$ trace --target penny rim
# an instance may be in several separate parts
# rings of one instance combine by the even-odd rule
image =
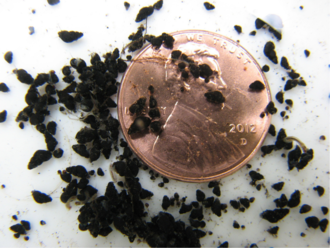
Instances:
[[[213,106],[202,109],[198,106],[177,107],[174,111],[174,100],[170,99],[171,95],[167,94],[167,88],[159,82],[163,82],[165,61],[173,50],[163,48],[156,50],[149,45],[142,49],[135,57],[127,69],[122,79],[118,95],[118,115],[124,136],[134,153],[152,169],[166,177],[188,182],[203,182],[215,180],[225,177],[235,172],[248,163],[261,147],[268,131],[271,119],[269,114],[261,119],[260,115],[271,100],[270,89],[266,78],[257,62],[249,52],[236,42],[220,34],[201,30],[186,30],[170,33],[175,39],[173,51],[181,45],[185,50],[185,44],[206,44],[209,50],[216,49],[224,59],[218,59],[222,77],[233,86],[228,86],[229,92],[225,94],[227,106],[222,109]],[[195,154],[192,160],[198,166],[204,167],[196,169],[188,166],[170,162],[170,160],[177,161],[186,161],[175,158],[176,154],[182,154],[183,149],[179,142],[173,142],[178,152],[168,144],[165,134],[172,128],[172,133],[178,130],[177,125],[170,124],[164,133],[157,136],[149,133],[132,138],[127,131],[134,118],[126,113],[129,106],[139,97],[144,96],[148,97],[146,87],[149,83],[155,86],[156,98],[160,105],[165,105],[163,125],[167,119],[171,121],[179,110],[183,113],[193,113],[194,116],[209,111],[205,116],[210,119],[210,124],[219,124],[214,135],[215,144],[208,144],[201,149],[202,155],[210,153],[213,159],[201,159]],[[261,93],[249,92],[246,83],[241,87],[239,80],[230,80],[241,74],[240,79],[251,83],[255,80],[262,81],[266,88]],[[163,147],[172,153],[163,152],[160,144],[155,152],[154,148],[158,141],[163,141]],[[173,108],[171,117],[165,110],[168,106]],[[187,35],[194,36],[194,40],[182,41],[188,37]],[[247,150],[246,144],[242,149],[242,140],[250,144]],[[223,161],[227,158],[231,158],[219,165],[213,161]],[[225,113],[219,118],[212,118],[219,113]],[[237,121],[240,114],[244,116],[242,121]],[[234,162],[230,162],[233,155],[237,158]],[[201,139],[197,137],[195,139],[209,142],[205,138]],[[205,124],[198,119],[196,126],[200,123]],[[252,104],[250,108],[246,108],[247,104]],[[198,114],[194,114],[195,109],[198,109]],[[199,165],[197,161],[201,161],[203,165]],[[236,112],[232,112],[229,108],[236,110]],[[194,150],[199,150],[197,144]],[[212,152],[207,151],[211,146]],[[178,103],[184,101],[179,98]],[[221,151],[216,148],[225,148]],[[244,69],[240,71],[235,67]],[[220,141],[224,138],[228,141]],[[251,80],[244,80],[251,77]],[[176,135],[166,135],[171,137]],[[220,153],[225,155],[216,155]],[[243,97],[238,94],[242,93]]]

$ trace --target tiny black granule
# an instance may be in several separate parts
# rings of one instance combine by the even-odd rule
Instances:
[[[254,243],[250,245],[250,248],[258,248],[257,244]]]
[[[27,229],[27,231],[31,229],[30,222],[25,220],[23,220],[20,222],[22,226],[23,226],[26,231]]]
[[[288,61],[286,57],[283,56],[281,59],[280,65],[284,68],[288,70],[291,69],[291,68]]]
[[[31,85],[34,81],[33,77],[25,70],[23,69],[17,69],[19,70],[14,70],[15,75],[16,73],[17,78],[21,83],[25,83],[26,84]]]
[[[13,57],[13,53],[10,51],[9,51],[5,53],[4,58],[10,65],[12,62]]]
[[[9,92],[9,90],[8,86],[4,83],[0,83],[0,91],[3,92]]]
[[[50,134],[55,135],[56,133],[56,126],[57,126],[56,122],[52,121],[50,122],[48,122],[47,125],[47,130]]]
[[[327,228],[328,224],[328,220],[327,219],[323,219],[319,222],[319,226],[322,232],[325,232]]]
[[[275,98],[276,98],[278,102],[282,104],[284,101],[284,92],[283,91],[280,91],[276,94]]]
[[[274,200],[274,201],[276,205],[276,207],[281,208],[285,208],[283,207],[287,206],[288,202],[288,200],[285,194],[283,194],[280,196],[281,197]]]
[[[260,91],[264,89],[265,89],[265,85],[261,82],[257,80],[258,81],[255,81],[249,85],[249,89],[252,91]]]
[[[1,113],[0,111],[0,123],[2,123],[6,121],[7,113],[6,109],[5,111],[4,109]]]
[[[130,126],[128,130],[128,134],[130,135],[136,133],[141,132],[147,129],[149,126],[151,122],[151,119],[147,117],[143,116],[138,116]]]
[[[264,72],[268,72],[270,69],[271,68],[267,65],[264,65],[262,68],[263,73]]]
[[[234,28],[237,32],[239,34],[243,33],[242,32],[242,30],[241,26],[237,25],[235,25]]]
[[[306,234],[302,232],[300,235],[301,237],[305,237],[306,235]]]
[[[248,169],[251,169],[252,167],[252,165],[250,164],[248,164],[246,165]]]
[[[204,201],[205,197],[205,193],[198,189],[197,191],[196,189],[196,197],[197,201],[201,202]]]
[[[153,85],[149,85],[148,88],[148,92],[149,90],[150,94],[153,94],[155,89],[154,90],[154,86]],[[149,101],[150,101],[150,100],[149,99]]]
[[[264,48],[264,52],[265,56],[271,60],[274,64],[277,64],[278,63],[278,59],[275,51],[275,46],[273,42],[269,41],[265,44]]]
[[[154,133],[159,133],[161,130],[162,125],[161,124],[159,121],[153,121],[152,123],[151,121],[150,127],[150,131]]]
[[[275,226],[267,230],[270,234],[275,235],[277,235],[279,228],[278,226]]]
[[[45,225],[47,223],[43,220],[41,220],[40,223],[40,225]]]
[[[187,205],[183,202],[179,211],[180,214],[183,214],[191,211],[192,209],[192,204]]]
[[[172,50],[171,57],[174,61],[175,60],[179,59],[180,55],[181,57],[182,52],[179,50],[174,50],[173,52]]]
[[[29,239],[29,236],[25,236],[24,239],[26,241],[30,240]]]
[[[272,136],[276,136],[276,130],[274,125],[272,124],[270,124],[270,126],[268,130],[268,133],[272,135]]]
[[[302,153],[300,148],[297,144],[296,148],[288,153],[288,164],[289,170],[291,170],[298,165],[298,162],[300,158]]]
[[[230,200],[230,204],[233,208],[237,210],[238,209],[240,208],[240,203],[238,201],[234,200]]]
[[[203,213],[203,207],[201,206],[200,208],[192,209],[192,210],[189,217],[193,219],[195,219],[202,220],[204,216]]]
[[[17,219],[17,215],[13,215],[12,218],[13,219],[17,221],[18,217]]]
[[[279,150],[283,148],[288,150],[292,148],[292,142],[286,143],[285,141],[284,143],[284,138],[288,137],[287,136],[285,130],[281,128],[278,133],[275,144],[276,148],[276,150]]]
[[[288,207],[292,208],[297,207],[300,203],[300,197],[301,195],[299,190],[295,190],[294,193],[292,193],[289,200],[287,206],[288,204]]]
[[[62,180],[68,183],[70,183],[72,178],[71,174],[65,171],[65,170],[63,171],[64,172],[58,171]]]
[[[10,228],[10,230],[14,231],[15,233],[22,234],[22,235],[26,234],[26,232],[24,228],[21,224],[14,224],[16,225],[12,225]]]
[[[104,172],[103,172],[102,168],[98,168],[97,170],[97,174],[100,176],[104,176]]]
[[[163,186],[164,188],[164,182],[161,182],[157,185],[162,188]]]
[[[55,139],[47,130],[44,134],[46,145],[47,143],[47,149],[50,151],[54,151],[58,143],[56,139]]]
[[[266,107],[267,112],[271,114],[272,115],[276,113],[277,113],[277,108],[275,106],[274,102],[271,101],[271,103],[270,101]]]
[[[132,104],[129,108],[130,113],[133,114],[140,115],[142,112],[145,106],[146,100],[147,100],[146,97],[142,97],[140,98],[136,101],[136,102]]]
[[[285,103],[291,107],[293,106],[293,101],[291,99],[287,99],[286,98]]]
[[[245,208],[243,207],[242,207],[238,209],[240,212],[245,212]]]
[[[188,72],[184,70],[183,72],[182,70],[181,77],[184,79],[188,79],[189,77],[189,76]]]
[[[256,181],[264,179],[264,176],[261,174],[255,171],[251,170],[249,173],[250,176],[252,180],[252,184],[254,185]]]
[[[158,108],[153,108],[149,110],[148,114],[151,119],[158,118],[160,117],[160,112]]]
[[[278,182],[280,183],[273,184],[272,187],[274,189],[277,191],[281,191],[284,185],[284,182]]]
[[[260,191],[262,186],[261,184],[258,184],[256,187],[257,190]]]
[[[219,198],[216,198],[212,204],[211,209],[212,212],[219,217],[221,216],[221,208],[222,210],[221,204]],[[206,204],[205,207],[207,207]]]
[[[250,32],[249,35],[251,36],[255,36],[257,32],[254,30]]]
[[[284,117],[286,113],[285,111],[281,111],[280,114],[281,117]]]
[[[162,8],[163,4],[163,0],[158,0],[153,6],[154,9],[159,10]]]
[[[229,247],[229,243],[226,241],[222,243],[218,246],[221,248],[228,248]]]
[[[218,185],[216,185],[213,189],[212,191],[215,195],[220,196],[221,194],[220,186]]]
[[[275,145],[265,145],[267,146],[262,146],[261,149],[262,154],[263,152],[262,157],[264,157],[266,155],[271,153],[276,147]]]
[[[324,206],[322,206],[321,209],[322,212],[325,216],[328,212],[328,208]]]
[[[253,203],[255,201],[255,197],[251,197],[249,200],[250,203]]]
[[[270,26],[268,30],[268,31],[274,35],[278,40],[281,40],[282,39],[282,35],[281,32],[278,31],[274,28]]]
[[[53,156],[56,158],[61,158],[63,155],[63,150],[61,148],[57,148],[57,149],[53,151]]]
[[[259,18],[258,17],[255,21],[255,25],[256,29],[260,29],[261,28],[265,25],[267,25],[264,21]]]
[[[223,103],[225,102],[225,98],[224,97],[220,91],[210,91],[204,94],[204,97],[205,95],[207,101],[213,103],[218,104]]]
[[[284,87],[284,91],[286,91],[290,90],[298,85],[298,80],[293,80],[289,79],[289,81],[288,79]]]
[[[304,50],[304,51],[306,58],[309,57],[310,53],[310,51],[308,50]]]
[[[149,16],[153,14],[154,9],[153,6],[147,6],[149,7],[145,7],[141,8],[139,12],[136,17],[135,22],[140,22],[144,20]]]
[[[45,203],[51,202],[52,200],[52,198],[48,195],[39,191],[34,190],[33,192],[32,190],[32,195],[35,201],[40,204]]]
[[[245,198],[241,198],[240,201],[240,202],[245,208],[249,208],[250,207],[250,203],[249,199]]]
[[[170,35],[166,33],[162,33],[161,38],[162,36],[162,39],[164,42],[165,47],[169,49],[173,49],[173,45],[175,40],[174,40],[173,36]]]
[[[317,186],[313,188],[315,192],[316,190],[318,194],[320,197],[324,194],[325,191],[323,187],[318,185],[319,186]]]
[[[32,157],[29,162],[28,167],[29,170],[33,169],[37,167],[42,164],[42,163],[47,161],[51,159],[52,155],[53,154],[49,151],[43,150],[37,150]]]
[[[208,183],[208,188],[213,188],[219,184],[217,181],[212,181]]]
[[[59,0],[47,0],[48,4],[51,5],[55,5],[59,3],[61,1]]]
[[[72,148],[76,153],[83,157],[88,158],[90,157],[89,152],[87,150],[86,146],[82,144],[75,144],[77,145],[73,145]]]
[[[164,195],[162,202],[162,208],[165,210],[167,210],[170,205],[171,205],[170,200],[168,196]]]
[[[211,10],[215,9],[215,6],[211,4],[208,2],[204,2],[204,7],[205,5],[206,10]]]
[[[58,32],[58,35],[64,42],[69,43],[70,43],[79,39],[83,36],[83,33],[82,32],[74,31],[64,31],[66,30]]]
[[[240,227],[239,223],[235,220],[234,219],[233,226],[234,228],[239,229]]]
[[[308,212],[311,211],[312,207],[306,204],[302,205],[299,212],[301,213],[299,214],[303,214]]]
[[[82,178],[84,177],[88,177],[89,174],[88,173],[85,167],[81,165],[76,165],[78,166],[71,166],[66,168],[66,171],[71,174],[78,177]]]
[[[262,216],[260,217],[267,220],[271,223],[276,223],[280,220],[284,218],[290,211],[289,209],[285,208],[280,208],[282,209],[267,210],[262,212],[260,216]]]
[[[126,2],[124,2],[124,7],[125,5],[126,10],[128,10],[130,6],[130,3]]]
[[[313,149],[309,149],[308,151],[307,149],[307,152],[302,154],[298,163],[296,166],[296,168],[299,170],[297,171],[304,169],[309,162],[310,161],[313,159],[314,154]]]
[[[305,221],[308,227],[311,227],[315,229],[319,227],[319,219],[317,217],[313,216],[305,218]]]
[[[326,141],[326,136],[322,135],[319,137],[319,139],[324,141],[325,139]]]
[[[292,71],[288,73],[288,74],[291,79],[295,79],[299,78],[300,74],[295,72],[294,70],[290,70]]]

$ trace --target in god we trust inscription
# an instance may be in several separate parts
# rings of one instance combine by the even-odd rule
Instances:
[[[158,49],[148,46],[141,51],[134,59],[123,77],[119,93],[118,108],[118,114],[124,135],[131,148],[139,158],[154,170],[167,177],[190,182],[199,182],[215,180],[226,176],[236,171],[247,163],[259,149],[268,131],[271,117],[267,115],[261,119],[260,115],[271,100],[268,83],[255,59],[241,46],[228,38],[215,33],[197,30],[179,31],[172,34],[175,40],[173,49],[169,49],[162,46]],[[154,88],[153,97],[157,100],[160,117],[155,119],[162,124],[162,132],[154,133],[149,129],[129,135],[128,130],[137,116],[132,114],[128,111],[129,107],[141,97],[146,97],[145,109],[141,115],[148,117],[150,91],[147,89],[151,84]],[[189,69],[191,64],[198,65],[206,65],[212,70],[212,74],[205,81],[205,76],[193,76],[193,71]],[[221,103],[213,103],[206,100],[205,93],[212,91],[220,91],[226,100]],[[257,79],[265,85],[265,89],[260,91],[251,91],[248,86]],[[175,50],[181,51],[182,55],[176,60],[172,60],[171,53]],[[181,62],[185,62],[186,66],[183,70],[182,66]]]

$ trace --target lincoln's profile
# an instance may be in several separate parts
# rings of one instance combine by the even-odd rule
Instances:
[[[211,109],[216,111],[219,116],[225,108],[230,108],[230,106],[226,106],[226,102],[216,106],[212,103],[206,101],[204,94],[209,90],[217,90],[221,92],[226,96],[225,92],[229,90],[227,84],[222,78],[219,63],[220,56],[219,52],[215,49],[206,45],[193,42],[189,42],[177,48],[198,66],[204,64],[208,65],[213,72],[206,83],[204,77],[195,78],[190,75],[188,79],[183,79],[178,68],[178,62],[173,63],[170,57],[165,65],[165,76],[164,81],[172,93],[175,103],[163,126],[163,132],[157,136],[152,148],[152,152],[155,158],[160,161],[178,166],[185,169],[207,173],[209,169],[215,166],[224,166],[243,157],[243,154],[237,145],[232,142],[226,137],[226,133],[220,130],[218,123],[216,123],[206,114]]]

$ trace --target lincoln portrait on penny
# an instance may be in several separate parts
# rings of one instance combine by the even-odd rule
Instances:
[[[203,44],[193,42],[189,42],[179,46],[176,50],[179,57],[173,60],[173,55],[168,58],[165,64],[165,76],[164,80],[168,90],[171,90],[171,98],[174,104],[163,123],[163,130],[156,138],[152,148],[152,153],[155,158],[164,163],[181,167],[182,169],[206,173],[216,166],[225,167],[235,161],[245,156],[238,145],[233,143],[227,136],[226,132],[222,129],[223,125],[220,125],[212,119],[212,115],[220,115],[223,110],[231,111],[231,107],[227,104],[225,99],[231,94],[227,83],[222,79],[220,66],[219,64],[220,54],[216,49]],[[216,91],[223,97],[222,101],[216,103],[211,101],[207,98],[205,93],[211,93]]]

